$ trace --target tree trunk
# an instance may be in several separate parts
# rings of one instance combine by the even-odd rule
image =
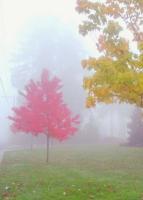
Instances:
[[[140,104],[142,109],[143,103],[143,93],[141,96],[141,103]]]
[[[33,148],[33,135],[31,135],[30,142],[30,149],[32,152]]]
[[[47,161],[46,159],[47,163],[48,165],[49,159],[49,145],[50,139],[48,135],[48,133],[46,137],[47,137]]]

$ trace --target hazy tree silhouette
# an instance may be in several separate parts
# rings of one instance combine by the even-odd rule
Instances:
[[[143,117],[141,109],[138,107],[137,106],[133,112],[131,119],[131,120],[128,125],[128,130],[129,128],[128,134],[129,132],[128,144],[131,146],[143,146]]]

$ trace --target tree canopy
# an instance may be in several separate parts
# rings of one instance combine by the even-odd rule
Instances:
[[[59,140],[63,140],[74,134],[77,130],[77,127],[79,123],[79,116],[77,115],[74,116],[72,112],[69,108],[64,102],[63,97],[61,90],[61,80],[56,77],[51,79],[47,70],[44,70],[41,77],[41,81],[35,81],[31,80],[25,88],[25,92],[20,93],[24,96],[25,101],[21,106],[12,108],[14,112],[13,116],[9,117],[13,122],[12,127],[13,132],[19,132],[21,131],[26,133],[30,133],[34,135],[45,134],[49,137],[55,138]]]
[[[83,68],[91,71],[91,75],[84,77],[84,87],[88,94],[86,104],[87,107],[92,107],[98,102],[110,103],[115,102],[125,102],[129,103],[134,104],[141,107],[143,106],[143,0],[111,0],[99,1],[77,0],[77,5],[76,10],[80,13],[85,15],[82,24],[79,25],[79,30],[82,35],[86,35],[90,33],[94,34],[94,40],[96,51],[98,49],[99,55],[95,57],[91,57],[82,61]]]

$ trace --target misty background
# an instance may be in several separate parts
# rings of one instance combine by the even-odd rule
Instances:
[[[115,104],[109,105],[101,104],[97,104],[95,108],[89,109],[85,109],[85,101],[86,93],[83,88],[82,85],[83,78],[86,72],[82,69],[81,60],[90,56],[99,55],[95,48],[94,43],[90,35],[83,38],[78,32],[78,26],[81,20],[81,18],[75,10],[76,1],[66,1],[62,0],[56,1],[44,0],[30,1],[14,0],[12,1],[4,0],[0,2],[0,114],[0,145],[14,144],[19,141],[24,141],[23,138],[29,136],[22,134],[15,135],[11,133],[10,128],[11,123],[8,118],[11,113],[11,108],[16,105],[20,104],[22,100],[18,93],[24,89],[24,87],[30,79],[36,79],[40,77],[43,68],[47,68],[52,75],[57,75],[62,81],[65,100],[75,113],[79,113],[81,116],[81,122],[79,132],[72,138],[68,141],[80,143],[95,143],[99,141],[108,141],[108,139],[126,140],[128,137],[128,130],[127,126],[131,116],[134,106],[127,104]]]

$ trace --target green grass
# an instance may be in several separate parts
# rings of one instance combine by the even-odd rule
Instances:
[[[143,148],[135,148],[100,146],[95,148],[91,147],[77,147],[73,148],[69,146],[55,148],[54,146],[50,151],[50,163],[48,166],[45,162],[45,150],[25,150],[9,152],[6,152],[0,168],[0,200],[143,200]]]

